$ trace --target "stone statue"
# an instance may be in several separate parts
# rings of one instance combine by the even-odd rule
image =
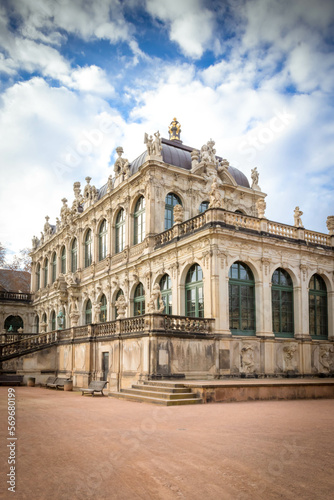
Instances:
[[[159,130],[155,133],[154,134],[155,138],[153,142],[152,148],[153,150],[153,154],[157,156],[161,156],[162,146]]]
[[[329,235],[334,235],[334,216],[328,216],[327,219],[326,224],[329,231]]]
[[[215,178],[212,184],[210,192],[210,199],[209,208],[221,208],[222,203],[221,202],[221,197],[218,186],[217,179]]]
[[[256,167],[252,169],[251,174],[252,183],[251,188],[253,189],[260,190],[258,183],[259,181],[259,174],[257,170],[257,167]]]
[[[112,191],[113,187],[113,180],[112,175],[109,175],[107,183],[107,192],[110,193]]]
[[[63,205],[61,209],[60,214],[62,225],[64,225],[68,223],[69,222],[71,210],[70,209],[67,205],[67,200],[68,199],[64,198],[60,201],[62,201]]]
[[[303,213],[299,208],[299,206],[297,206],[294,211],[294,226],[297,227],[303,228],[304,227],[302,223],[301,217],[303,214]]]
[[[38,244],[38,238],[35,236],[33,236],[32,241],[32,248],[33,250],[37,248]]]
[[[50,217],[48,216],[46,216],[45,219],[46,221],[44,225],[44,235],[47,237],[51,236],[52,230],[52,228],[49,222]]]
[[[125,318],[127,305],[127,302],[124,295],[123,294],[119,296],[119,297],[115,303],[115,304],[117,311],[117,319],[121,319]]]
[[[151,309],[149,312],[156,313],[162,313],[164,310],[164,304],[161,293],[159,284],[157,283],[156,283],[153,288],[149,302],[149,304],[148,308]],[[151,307],[150,305],[151,302]]]
[[[178,204],[174,206],[173,210],[174,224],[182,223],[183,221],[183,207],[179,204]]]
[[[128,179],[130,165],[127,159],[121,157],[124,152],[122,147],[117,147],[116,150],[118,157],[115,162],[114,166],[115,176],[116,185],[117,185],[124,180]],[[109,183],[109,178],[108,180],[108,193],[112,188],[112,187]]]
[[[263,198],[259,198],[256,202],[256,207],[259,219],[260,218],[265,218],[265,214],[266,204],[265,200]]]
[[[145,143],[147,148],[147,152],[148,156],[150,156],[154,154],[153,143],[153,139],[152,135],[149,136],[146,132],[144,135],[144,145]]]

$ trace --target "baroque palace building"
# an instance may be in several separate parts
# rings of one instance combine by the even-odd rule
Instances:
[[[121,146],[116,149],[118,157],[114,165],[114,175],[98,190],[88,176],[82,193],[79,181],[74,184],[74,201],[70,205],[65,197],[55,225],[50,225],[48,216],[40,239],[33,238],[31,290],[33,294],[34,332],[39,334],[40,348],[49,346],[43,361],[36,361],[35,374],[52,370],[72,377],[75,385],[87,385],[91,379],[108,379],[110,391],[130,386],[135,381],[155,378],[216,379],[232,376],[332,375],[334,368],[334,215],[327,218],[328,235],[304,229],[299,206],[295,209],[293,226],[274,222],[265,218],[266,196],[259,187],[259,175],[255,167],[251,173],[251,186],[245,175],[216,154],[214,141],[210,140],[199,149],[184,145],[180,138],[180,125],[175,118],[169,128],[169,140],[161,138],[158,131],[152,136],[145,134],[145,151],[131,163],[125,158]],[[14,367],[9,351],[3,366]]]

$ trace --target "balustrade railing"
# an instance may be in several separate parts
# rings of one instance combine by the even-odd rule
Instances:
[[[189,234],[202,227],[208,222],[222,222],[228,225],[240,228],[251,229],[259,232],[262,230],[270,234],[293,239],[303,239],[307,242],[320,245],[331,246],[331,236],[326,234],[316,232],[302,229],[302,232],[296,227],[243,214],[228,211],[218,208],[210,209],[206,212],[184,222],[180,224],[175,225],[170,229],[155,236],[155,246],[160,246],[172,240],[177,236]]]
[[[164,329],[167,331],[173,331],[197,333],[210,333],[211,329],[211,326],[215,319],[201,318],[196,318],[180,316],[164,316]]]
[[[31,293],[11,292],[4,291],[0,291],[0,300],[17,301],[30,302],[32,299],[32,295]]]
[[[138,316],[136,317],[128,318],[120,320],[121,321],[120,325],[120,329],[121,333],[131,333],[140,332],[144,330],[145,326],[145,316]]]
[[[93,330],[94,328],[94,333],[97,337],[101,336],[105,336],[114,335],[116,332],[116,321],[112,321],[112,322],[101,323],[96,325],[94,325]]]

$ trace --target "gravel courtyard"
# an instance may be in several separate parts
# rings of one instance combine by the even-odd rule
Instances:
[[[1,483],[0,498],[22,500],[123,499],[256,500],[287,499],[315,500],[334,498],[334,400],[264,401],[255,402],[166,407],[117,400],[105,397],[82,396],[77,392],[64,392],[35,387],[15,387],[16,403],[16,419],[15,472],[16,482],[15,493],[7,490],[8,458],[7,401],[8,387],[0,387],[1,419]]]

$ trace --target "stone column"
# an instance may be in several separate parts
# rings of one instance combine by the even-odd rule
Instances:
[[[330,341],[334,341],[334,291],[331,291],[327,292],[327,299],[328,319],[328,338]]]
[[[271,286],[271,282],[269,281],[269,277],[264,274],[263,281],[260,281],[255,284],[255,292],[256,314],[256,335],[262,337],[270,338],[274,338],[274,334],[272,330],[272,305]]]
[[[309,338],[309,296],[308,289],[305,282],[301,280],[302,286],[295,286],[293,291],[294,293],[294,299],[293,303],[294,311],[294,337],[298,339],[304,338]]]
[[[31,276],[31,290],[32,292],[36,291],[36,262],[33,261],[32,263]]]

